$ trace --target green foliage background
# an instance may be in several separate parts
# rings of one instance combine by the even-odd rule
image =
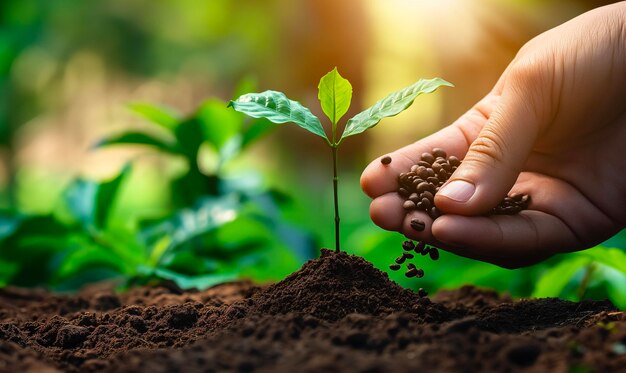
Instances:
[[[59,290],[72,290],[96,280],[113,279],[127,286],[166,278],[184,287],[202,287],[244,276],[266,281],[280,279],[334,241],[331,172],[323,142],[303,139],[298,130],[273,133],[274,125],[247,119],[226,107],[227,101],[258,88],[278,88],[315,110],[315,81],[333,65],[352,67],[362,52],[347,44],[330,50],[331,40],[344,40],[338,30],[320,46],[289,39],[289,35],[315,35],[329,27],[293,21],[294,10],[318,20],[334,19],[311,11],[343,11],[347,19],[361,14],[330,2],[240,1],[215,0],[201,5],[192,1],[135,1],[22,0],[0,2],[0,157],[2,164],[0,231],[0,285],[45,286]],[[626,309],[626,232],[622,232],[601,245],[588,251],[558,256],[535,266],[513,271],[443,253],[438,263],[424,261],[425,278],[409,281],[396,272],[389,276],[406,287],[449,288],[469,283],[509,292],[516,296],[558,296],[568,299],[607,298]],[[109,104],[104,96],[99,106],[129,107],[128,126],[98,129],[95,123],[81,123],[88,136],[88,154],[104,154],[111,149],[134,149],[111,175],[98,178],[49,166],[33,165],[21,159],[29,136],[45,128],[30,129],[35,121],[53,116],[84,97],[67,95],[75,81],[72,68],[85,54],[102,63],[101,75],[126,85],[131,94]],[[384,271],[397,255],[403,236],[376,228],[368,218],[369,199],[359,190],[358,176],[369,160],[362,149],[371,140],[366,137],[346,139],[340,186],[343,248],[370,260]],[[176,102],[181,89],[148,103],[137,93],[142,82],[163,82],[195,92]],[[353,79],[358,70],[348,71],[355,88],[353,106],[360,110],[368,104],[360,94],[364,79]],[[307,52],[333,51],[329,60],[306,61]],[[435,71],[427,76],[440,75],[464,87],[462,78]],[[260,76],[260,82],[243,78],[251,73]],[[62,145],[70,149],[81,146],[68,141]],[[304,52],[297,64],[289,62]],[[63,126],[64,116],[55,121]]]

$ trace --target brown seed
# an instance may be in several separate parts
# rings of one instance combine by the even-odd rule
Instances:
[[[395,262],[397,264],[403,264],[405,262],[406,258],[403,256],[401,256],[397,258],[396,257]]]
[[[426,297],[428,294],[428,292],[422,288],[419,288],[418,292],[418,296],[421,297]]]
[[[429,209],[431,207],[431,203],[429,199],[425,198],[422,198],[421,202],[423,210],[424,209]]]
[[[446,170],[442,169],[441,169],[438,174],[438,177],[440,181],[447,181],[450,175]]]
[[[403,256],[407,259],[413,259],[414,257],[414,255],[408,252],[403,252]]]
[[[415,249],[415,245],[412,241],[408,240],[407,240],[403,242],[402,246],[405,251],[410,251]]]
[[[439,259],[439,253],[438,249],[434,247],[430,247],[429,251],[430,257],[433,261],[435,261]]]
[[[411,269],[416,268],[415,264],[411,263],[408,263],[407,266],[408,269]]]
[[[415,209],[416,205],[413,201],[409,200],[408,200],[403,203],[403,208],[406,210],[410,210]]]
[[[435,170],[433,170],[430,168],[428,168],[427,171],[429,177],[435,177],[436,175],[434,171]]]
[[[433,220],[438,218],[441,214],[440,210],[435,207],[432,207],[429,211],[428,209],[428,214]]]
[[[409,197],[409,201],[410,200],[415,203],[419,202],[422,199],[420,199],[418,194],[416,193],[411,193]]]
[[[418,161],[417,164],[419,166],[425,167],[427,168],[431,166],[431,164],[425,161]]]
[[[442,169],[449,173],[451,173],[452,169],[452,167],[447,163],[442,163],[441,165]]]
[[[391,270],[396,271],[400,269],[402,267],[398,264],[391,264],[389,267]]]
[[[402,197],[406,197],[409,196],[409,192],[404,188],[400,188],[399,187],[398,192]]]
[[[436,177],[429,177],[425,180],[428,182],[432,184],[438,184],[440,180]]]
[[[421,160],[430,164],[435,160],[435,156],[433,154],[425,152],[421,156]]]
[[[431,167],[436,174],[439,173],[439,172],[442,168],[440,164],[438,163],[433,163]]]
[[[443,149],[439,148],[434,148],[432,151],[432,155],[435,157],[439,157],[446,158],[447,156],[447,154]]]
[[[422,221],[416,218],[412,218],[410,222],[410,225],[414,230],[419,231],[423,231],[425,228],[425,223]]]
[[[415,247],[415,250],[413,250],[417,253],[422,254],[422,253],[426,247],[426,244],[422,241],[418,241]]]
[[[516,201],[520,201],[522,199],[523,195],[518,193],[512,193],[505,197],[505,199],[509,198],[508,199]]]
[[[424,272],[423,269],[417,269],[416,272],[416,277],[418,278],[422,278],[424,276]]]
[[[421,202],[418,202],[416,205],[416,209],[419,210],[423,210],[423,206]]]
[[[458,158],[454,156],[449,156],[448,159],[449,164],[453,167],[457,167],[459,166],[461,162]]]
[[[428,170],[427,168],[423,166],[419,166],[417,171],[416,172],[419,177],[423,179],[426,179],[429,175]]]
[[[421,193],[420,197],[425,198],[426,198],[432,202],[434,198],[434,196],[431,192],[427,191]]]
[[[409,270],[405,273],[405,276],[409,278],[414,277],[417,275],[417,269],[414,268]]]
[[[410,170],[412,172],[417,172],[417,169],[420,167],[417,165],[413,165]]]
[[[417,192],[421,193],[426,191],[430,190],[431,186],[432,185],[428,183],[430,182],[422,182],[417,185]]]
[[[380,159],[382,160],[380,160],[383,165],[387,165],[391,163],[392,159],[390,156],[386,156],[382,158]]]

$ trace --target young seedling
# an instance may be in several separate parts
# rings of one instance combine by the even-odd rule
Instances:
[[[320,79],[318,87],[318,97],[323,111],[331,121],[331,135],[329,139],[319,120],[311,111],[296,101],[288,99],[284,93],[269,90],[261,93],[254,93],[244,94],[227,105],[254,118],[266,118],[275,123],[293,123],[323,138],[331,149],[333,162],[333,186],[335,222],[335,251],[340,252],[340,221],[338,203],[337,149],[345,138],[361,133],[375,126],[383,118],[394,116],[408,108],[419,94],[434,92],[439,86],[454,86],[441,78],[423,79],[418,81],[410,86],[389,95],[347,121],[341,136],[336,133],[339,121],[349,109],[352,96],[352,87],[348,80],[342,77],[335,68]]]

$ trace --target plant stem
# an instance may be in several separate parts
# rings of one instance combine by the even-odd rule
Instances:
[[[340,252],[340,222],[338,202],[338,184],[337,161],[337,144],[334,144],[330,147],[332,148],[333,164],[333,189],[334,195],[335,231],[335,252]]]

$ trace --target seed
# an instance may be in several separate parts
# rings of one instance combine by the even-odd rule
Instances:
[[[415,249],[415,245],[412,241],[408,240],[407,240],[403,242],[402,246],[405,251],[410,251]]]
[[[428,246],[425,245],[423,249],[422,249],[420,253],[421,253],[422,256],[424,256],[428,255],[431,248],[432,247]]]
[[[428,209],[428,214],[433,220],[436,219],[441,216],[441,214],[440,210],[436,207],[432,207],[429,211]]]
[[[417,275],[417,269],[413,268],[409,270],[405,273],[405,276],[409,278],[414,277]]]
[[[435,173],[439,173],[439,172],[442,168],[440,164],[438,163],[433,163],[431,167]]]
[[[427,191],[421,193],[420,197],[425,198],[426,198],[432,202],[434,198],[434,196],[431,192]]]
[[[422,166],[418,166],[418,168],[416,172],[419,177],[423,179],[426,179],[429,175],[426,167]]]
[[[428,182],[422,182],[417,185],[417,191],[420,193],[424,192],[429,190],[431,186]]]
[[[431,166],[432,165],[428,162],[421,160],[423,161],[418,161],[417,164],[419,166],[425,167],[427,168]]]
[[[383,165],[387,165],[391,163],[392,159],[390,156],[386,156],[382,158],[380,159],[382,160],[380,160]]]
[[[409,200],[415,203],[416,203],[420,201],[419,195],[416,193],[411,193],[409,197]]]
[[[416,246],[415,247],[414,251],[417,253],[422,254],[426,246],[424,242],[422,241],[418,241]]]
[[[416,209],[419,210],[423,210],[423,206],[421,202],[418,202],[416,205]]]
[[[435,247],[430,247],[429,254],[430,254],[430,258],[434,261],[438,260],[439,258],[439,252],[437,248]]]
[[[403,203],[403,208],[406,210],[410,210],[415,209],[416,205],[413,201],[409,200],[408,200]]]
[[[441,166],[441,168],[447,172],[451,172],[452,171],[452,167],[448,164],[450,163],[442,163]]]
[[[410,222],[410,225],[414,230],[419,231],[423,231],[425,228],[425,223],[422,221],[416,218],[412,218]],[[423,199],[422,201],[422,206],[423,204]]]
[[[433,168],[427,168],[427,172],[429,177],[435,177],[436,175],[434,171],[434,170],[431,169]]]
[[[438,174],[438,177],[440,181],[447,181],[449,177],[450,176],[446,170],[442,169],[441,169]]]
[[[421,156],[421,160],[430,164],[435,160],[435,156],[433,154],[425,152]]]
[[[446,158],[447,156],[446,152],[443,149],[439,148],[434,148],[432,151],[432,155],[435,157],[439,157]]]
[[[409,192],[404,188],[400,188],[399,187],[398,192],[401,196],[405,197],[409,195]]]
[[[391,264],[389,267],[391,270],[396,271],[400,269],[402,267],[398,264]]]
[[[416,270],[417,274],[416,272],[416,277],[421,278],[424,276],[424,272],[423,269],[418,269]]]
[[[448,161],[450,165],[454,167],[458,167],[459,166],[461,162],[458,158],[454,156],[450,156],[449,158],[448,156]]]
[[[407,266],[408,269],[411,269],[416,268],[415,264],[411,263],[408,263]]]
[[[523,195],[518,193],[512,193],[505,197],[505,201],[508,197],[509,200],[517,201],[520,201],[522,199]]]
[[[421,202],[423,210],[424,209],[429,209],[431,207],[431,203],[429,199],[425,198],[422,198]]]
[[[432,184],[438,184],[440,180],[436,177],[429,177],[425,180],[428,182]]]
[[[408,252],[404,252],[403,255],[404,258],[407,259],[413,259],[414,257],[414,255]]]
[[[395,262],[397,264],[403,264],[405,262],[406,258],[403,256],[401,256],[397,258],[396,257]]]
[[[419,288],[418,292],[418,296],[421,297],[426,297],[428,294],[428,292],[422,288]]]

